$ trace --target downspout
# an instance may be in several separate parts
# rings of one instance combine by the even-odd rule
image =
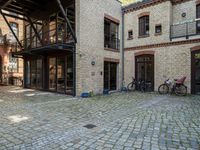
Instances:
[[[122,57],[121,55],[122,59],[121,57],[122,61],[122,76],[121,87],[122,91],[124,87],[124,12],[122,8]]]

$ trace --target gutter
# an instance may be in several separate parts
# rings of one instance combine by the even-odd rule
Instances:
[[[123,90],[124,84],[124,11],[122,8],[122,57],[121,55],[122,63],[122,76],[121,87]]]

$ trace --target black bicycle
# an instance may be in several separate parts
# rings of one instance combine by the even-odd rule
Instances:
[[[159,94],[168,94],[171,90],[171,93],[174,93],[179,96],[186,96],[187,94],[187,88],[184,84],[184,82],[186,78],[187,77],[184,77],[178,80],[176,79],[173,81],[172,81],[169,79],[167,79],[164,83],[159,86],[158,90]]]
[[[140,80],[138,81],[134,78],[132,76],[132,82],[128,84],[127,89],[129,91],[133,91],[137,90],[143,92],[147,91],[148,87],[149,89],[149,84],[147,84],[144,80]]]

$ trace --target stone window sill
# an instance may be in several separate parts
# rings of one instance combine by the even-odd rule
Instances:
[[[149,35],[142,35],[138,36],[138,38],[146,38],[151,36]]]
[[[109,51],[116,52],[120,52],[119,49],[115,49],[109,48],[104,47],[104,50]]]
[[[133,36],[132,38],[127,38],[127,40],[133,40]]]
[[[162,31],[161,33],[156,33],[153,35],[158,36],[162,35]]]

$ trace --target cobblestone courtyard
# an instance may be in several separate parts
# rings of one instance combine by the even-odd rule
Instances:
[[[42,149],[46,150],[51,149],[76,149],[107,150],[111,149],[124,150],[142,149],[147,150],[167,149],[171,150],[175,149],[200,150],[200,96],[177,97],[168,95],[164,96],[158,95],[154,93],[140,93],[136,92],[130,93],[117,93],[107,96],[99,96],[87,99],[74,98],[69,96],[45,92],[41,92],[5,86],[0,88],[0,150],[11,149]],[[84,126],[91,123],[97,127],[89,129]]]

